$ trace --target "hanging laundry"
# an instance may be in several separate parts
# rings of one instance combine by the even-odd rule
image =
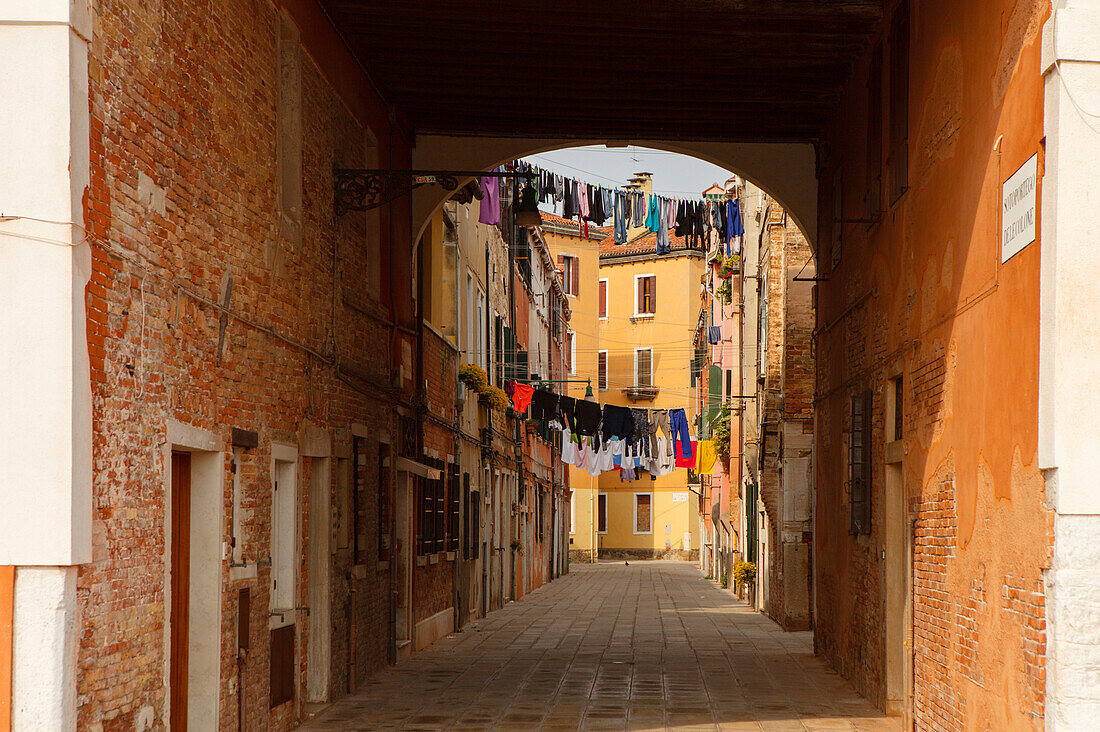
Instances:
[[[744,233],[744,228],[742,223],[738,201],[736,199],[727,201],[726,210],[726,253],[728,257],[735,253],[740,253],[740,240],[738,240],[736,251],[731,248],[731,239],[735,237],[741,237]]]
[[[681,444],[677,442],[674,447],[675,451],[675,466],[679,468],[690,468],[694,469],[696,466],[696,442],[690,441],[681,448]],[[687,453],[685,457],[684,451]]]
[[[589,452],[587,442],[583,437],[574,449],[574,466],[582,470],[587,470],[589,461]]]
[[[647,208],[646,195],[642,192],[636,192],[632,194],[633,201],[632,206],[632,225],[635,229],[644,226],[646,218],[648,212]]]
[[[578,191],[577,191],[579,206],[578,210],[579,214],[582,219],[587,219],[589,215],[590,207],[588,188],[586,184],[582,182],[578,182]]]
[[[501,224],[500,195],[499,178],[483,176],[481,180],[481,187],[484,196],[479,205],[479,222],[484,224],[497,225]]]
[[[532,397],[530,408],[530,418],[535,420],[546,421],[552,420],[556,417],[558,404],[558,395],[548,391],[542,390],[536,390]]]
[[[671,249],[669,238],[668,212],[673,207],[672,200],[661,198],[658,207],[658,227],[656,241],[656,252],[658,255],[671,253]]]
[[[592,436],[597,434],[601,417],[601,409],[598,403],[586,400],[576,400],[574,407],[577,434],[584,436]]]
[[[573,464],[575,459],[575,444],[572,440],[572,435],[566,426],[561,429],[562,445],[561,462],[568,464]]]
[[[605,440],[616,439],[625,440],[631,437],[634,428],[632,413],[628,408],[605,404],[603,408],[602,433]]]
[[[615,197],[615,205],[614,238],[615,244],[625,244],[627,237],[627,223],[628,215],[625,208],[627,199],[622,193],[616,192]]]
[[[522,414],[527,411],[533,397],[535,390],[533,386],[513,382],[513,389],[512,400],[514,409],[517,413]]]
[[[666,213],[666,224],[669,229],[674,228],[676,223],[676,214],[679,202],[679,199],[669,199],[668,203],[669,203],[668,209]]]
[[[648,411],[645,409],[633,408],[631,411],[634,423],[631,440],[634,445],[636,450],[641,449],[647,457],[650,453],[649,436],[649,424]]]
[[[688,423],[685,410],[683,408],[670,410],[671,437],[674,442],[678,443],[684,454],[688,458],[692,457],[692,449],[690,445],[690,437]]]
[[[647,216],[645,220],[645,227],[651,232],[658,232],[659,228],[660,206],[659,201],[657,196],[650,196]]]
[[[721,342],[721,326],[708,326],[708,344],[715,345]]]
[[[575,406],[577,399],[563,395],[559,395],[558,399],[557,418],[575,434],[577,430],[575,412]]]
[[[696,472],[702,475],[709,475],[713,474],[717,458],[716,444],[710,440],[698,441],[698,445]]]
[[[608,188],[600,188],[601,198],[601,205],[600,212],[603,217],[603,221],[600,221],[598,225],[602,225],[603,222],[613,217],[614,213],[614,192]]]
[[[576,181],[569,180],[564,183],[561,201],[562,201],[562,214],[563,218],[570,220],[576,217],[579,211],[577,206],[575,190]]]

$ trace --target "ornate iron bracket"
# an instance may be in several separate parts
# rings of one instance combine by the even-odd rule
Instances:
[[[379,207],[409,193],[413,190],[424,185],[438,185],[448,191],[456,191],[460,179],[485,177],[533,179],[534,174],[530,172],[496,172],[449,170],[352,169],[336,169],[334,173],[335,207],[337,215],[343,215],[351,211],[364,211]]]

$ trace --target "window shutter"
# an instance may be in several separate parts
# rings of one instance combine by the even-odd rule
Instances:
[[[599,283],[599,317],[603,318],[607,317],[607,281],[602,279]]]
[[[644,295],[644,286],[645,278],[639,277],[636,281],[636,300],[635,311],[638,313],[643,313],[645,304]]]
[[[653,276],[648,278],[650,282],[649,291],[650,289],[650,304],[649,313],[656,313],[656,277]]]
[[[642,387],[648,387],[652,385],[652,351],[648,349],[638,351],[638,363],[637,386]]]
[[[852,534],[870,534],[872,489],[871,480],[871,426],[872,392],[868,390],[852,397],[849,439],[850,528]]]
[[[603,352],[598,354],[598,388],[605,391],[608,387],[608,364],[607,362],[608,354]]]
[[[570,291],[570,294],[579,295],[579,258],[573,257],[570,262],[571,278],[572,282]]]

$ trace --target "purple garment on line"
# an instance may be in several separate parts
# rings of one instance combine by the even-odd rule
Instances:
[[[481,186],[484,196],[480,203],[479,222],[484,224],[497,225],[501,223],[499,179],[494,177],[481,177]]]

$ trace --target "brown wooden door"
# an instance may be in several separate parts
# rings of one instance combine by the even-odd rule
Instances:
[[[173,452],[171,474],[171,534],[170,557],[171,567],[170,648],[170,729],[183,731],[187,729],[189,609],[190,506],[191,454]]]

